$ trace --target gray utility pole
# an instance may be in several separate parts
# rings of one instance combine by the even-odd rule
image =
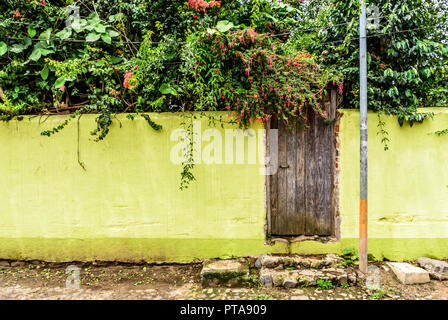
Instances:
[[[360,25],[360,90],[360,197],[359,246],[359,268],[362,273],[367,273],[367,153],[367,73],[367,50],[366,27],[366,7],[365,0],[361,0]]]

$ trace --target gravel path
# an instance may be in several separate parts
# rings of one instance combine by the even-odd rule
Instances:
[[[66,289],[66,282],[68,275],[65,271],[68,264],[44,264],[39,262],[25,263],[20,262],[10,266],[3,264],[0,268],[0,300],[48,299],[53,300],[74,300],[78,299],[99,300],[116,299],[121,300],[136,299],[140,300],[177,299],[225,299],[242,300],[246,299],[257,300],[275,299],[290,300],[312,300],[329,299],[333,300],[376,299],[439,299],[448,300],[448,281],[440,281],[432,280],[429,284],[405,286],[399,283],[391,272],[381,268],[381,291],[370,292],[363,286],[345,288],[339,287],[328,290],[321,290],[317,288],[271,289],[260,287],[234,288],[202,288],[199,275],[201,268],[201,264],[177,265],[97,265],[77,263],[72,263],[80,268],[80,289]]]

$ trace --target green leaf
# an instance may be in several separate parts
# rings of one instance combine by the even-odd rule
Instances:
[[[173,88],[167,83],[163,83],[159,89],[159,91],[163,94],[171,94],[176,96],[177,95],[177,91]]]
[[[64,28],[64,29],[58,32],[55,36],[63,40],[68,39],[72,34],[72,30],[67,28]]]
[[[65,84],[66,80],[65,78],[61,77],[59,78],[55,81],[54,87],[59,88]]]
[[[45,40],[49,39],[52,31],[52,28],[48,28],[48,29],[40,34],[39,39]]]
[[[86,29],[84,30],[90,31],[94,31],[95,26],[94,25],[90,20],[86,23],[88,24],[84,27]]]
[[[92,32],[87,35],[86,40],[88,42],[94,42],[99,40],[101,36],[100,35],[100,34],[93,32]]]
[[[0,56],[4,55],[7,51],[7,46],[5,42],[0,42]]]
[[[117,31],[113,30],[109,30],[108,32],[110,37],[113,37],[111,38],[119,36],[119,33]]]
[[[234,27],[234,25],[233,23],[226,20],[222,20],[218,22],[216,26],[217,30],[223,33],[227,32],[228,31],[232,28]]]
[[[25,46],[20,44],[14,44],[10,49],[11,52],[16,53],[20,53],[24,51],[25,50]]]
[[[105,26],[101,24],[97,24],[94,28],[96,32],[100,33],[104,33],[106,32],[106,28]]]
[[[46,49],[41,49],[41,53],[44,57],[45,56],[47,55],[55,52],[54,50]]]
[[[36,31],[33,27],[29,26],[28,27],[27,31],[29,36],[32,38],[36,35]]]
[[[33,61],[37,61],[41,58],[42,54],[41,50],[43,49],[40,48],[34,48],[34,49],[29,57],[29,59]]]
[[[88,21],[89,24],[94,24],[92,25],[99,23],[101,21],[99,17],[96,12],[92,12],[88,17],[89,20]]]
[[[42,79],[45,80],[47,79],[49,74],[49,70],[48,66],[45,66],[43,70],[40,73]]]
[[[111,44],[112,41],[110,35],[108,34],[102,34],[101,36],[102,40],[108,44]]]
[[[207,28],[207,33],[213,35],[215,33],[216,33],[217,30],[215,29]]]
[[[87,23],[88,22],[84,19],[81,19],[77,18],[79,19],[74,19],[71,23],[70,27],[77,33],[78,33],[82,32],[84,28]]]
[[[271,22],[278,23],[278,19],[277,19],[271,15],[266,13],[262,13],[261,16],[263,16],[271,20],[273,21]]]
[[[111,59],[112,64],[116,64],[120,62],[121,60],[122,62],[122,58],[117,56],[112,56]]]
[[[30,38],[26,38],[24,42],[24,47],[27,48],[32,45],[32,40]]]

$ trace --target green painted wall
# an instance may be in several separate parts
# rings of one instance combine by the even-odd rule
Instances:
[[[87,168],[84,172],[77,160],[78,127],[76,119],[59,133],[49,138],[39,134],[59,124],[67,117],[26,117],[21,121],[14,120],[0,125],[0,259],[39,259],[51,261],[92,260],[144,261],[155,262],[188,262],[197,258],[254,255],[266,252],[281,253],[293,252],[310,253],[338,252],[345,247],[357,247],[359,200],[359,113],[349,110],[343,112],[340,125],[341,155],[340,193],[341,241],[323,244],[313,241],[293,243],[290,247],[278,241],[275,246],[265,245],[265,201],[264,176],[260,174],[261,164],[198,164],[193,171],[197,179],[187,190],[179,191],[181,166],[170,162],[170,151],[177,142],[169,140],[171,133],[187,119],[174,113],[150,114],[152,119],[163,126],[161,133],[151,129],[144,119],[129,120],[123,114],[114,118],[110,133],[104,141],[94,142],[90,133],[95,127],[95,115],[82,115],[79,127],[79,144],[80,158]],[[448,109],[434,109],[437,117],[422,124],[400,128],[395,118],[385,118],[391,141],[389,151],[383,151],[377,132],[377,114],[369,114],[369,251],[378,258],[409,259],[424,255],[438,257],[448,257],[448,173],[445,169],[448,152],[448,137],[438,137],[429,133],[448,127]],[[208,128],[208,119],[202,118],[202,132]],[[261,124],[254,124],[253,129],[261,129]]]
[[[389,150],[385,152],[378,130],[378,118],[376,113],[368,113],[368,132],[369,136],[368,153],[368,224],[369,252],[379,258],[402,259],[418,258],[423,255],[437,257],[448,257],[448,136],[438,136],[433,132],[448,128],[448,108],[421,109],[422,112],[434,112],[436,118],[426,120],[421,124],[414,124],[412,128],[407,124],[400,128],[396,117],[381,117],[386,123],[385,129],[389,134]],[[341,119],[340,128],[341,135],[340,188],[341,237],[347,239],[358,238],[359,198],[359,114],[356,110],[345,110]]]

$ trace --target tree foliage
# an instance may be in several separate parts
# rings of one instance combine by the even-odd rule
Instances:
[[[372,26],[368,30],[367,38],[368,48],[368,100],[370,109],[388,114],[407,116],[414,114],[419,107],[427,107],[446,106],[448,102],[448,49],[445,41],[448,39],[446,25],[448,18],[448,2],[435,0],[369,0],[366,4],[378,7],[377,28],[373,21],[369,21]],[[345,86],[342,108],[359,108],[359,6],[356,1],[337,1],[329,10],[325,24],[333,27],[319,30],[308,48],[311,52],[318,53],[322,64],[334,66],[345,78]],[[375,17],[371,11],[370,18]]]
[[[8,119],[15,114],[42,113],[50,114],[78,110],[99,113],[97,134],[100,141],[107,135],[113,112],[128,112],[206,110],[234,110],[242,125],[248,125],[250,121],[265,119],[271,115],[278,116],[284,121],[304,120],[302,109],[309,106],[325,117],[319,105],[328,83],[339,79],[330,67],[324,69],[315,62],[316,58],[293,45],[287,36],[277,38],[276,33],[287,32],[298,16],[304,16],[301,3],[291,5],[273,1],[153,1],[142,0],[94,1],[61,1],[22,0],[4,2],[0,6],[1,17],[0,32],[0,59],[1,63],[0,82],[4,98],[2,117]]]
[[[359,2],[346,0],[271,1],[265,0],[205,1],[201,0],[177,1],[119,0],[115,1],[59,0],[7,0],[0,3],[0,82],[2,101],[3,119],[17,114],[70,112],[81,108],[83,112],[97,112],[104,115],[104,127],[110,122],[107,115],[114,112],[209,110],[237,110],[243,124],[273,115],[285,120],[303,120],[302,107],[312,105],[320,115],[319,101],[326,85],[334,82],[344,96],[342,107],[358,108],[358,80],[358,26]],[[369,108],[389,114],[412,115],[418,107],[444,105],[447,101],[447,46],[443,42],[446,38],[447,2],[438,0],[370,0],[367,4],[379,7],[380,26],[368,31]]]

